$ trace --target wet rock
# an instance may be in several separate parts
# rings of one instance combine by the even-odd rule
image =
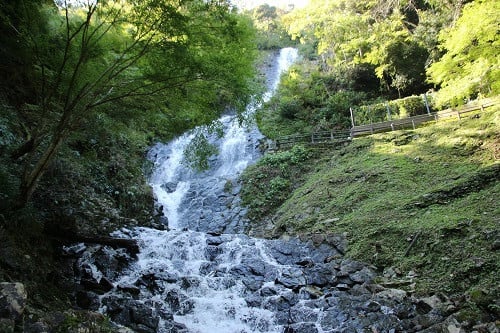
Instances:
[[[222,251],[221,250],[218,246],[211,245],[207,245],[205,252],[205,255],[208,261],[214,261],[217,257],[217,256],[221,254]]]
[[[294,324],[286,326],[284,330],[284,333],[318,333],[318,331],[315,324],[313,323],[296,323],[298,324]]]
[[[87,246],[83,243],[80,243],[76,244],[68,246],[63,246],[62,250],[64,255],[70,256],[73,257],[79,257],[87,248]]]
[[[148,331],[150,330],[155,333],[159,323],[159,318],[150,305],[145,304],[138,302],[133,301],[127,304],[130,315],[131,322],[138,325],[137,326],[141,330]],[[173,319],[173,316],[168,316],[164,314],[162,317],[168,317],[165,319]]]
[[[256,308],[260,308],[263,300],[263,297],[255,293],[253,293],[245,298],[245,303],[246,301],[247,306]]]
[[[317,264],[312,267],[304,269],[304,273],[306,276],[307,284],[316,286],[323,287],[334,284],[336,280],[336,271],[327,266],[321,264]]]
[[[323,293],[321,289],[314,286],[306,286],[300,289],[300,294],[305,296],[304,297],[307,299],[317,299],[323,296]]]
[[[104,299],[103,302],[107,309],[107,313],[111,318],[111,319],[117,323],[131,328],[139,332],[148,333],[153,333],[157,330],[160,319],[160,317],[168,320],[174,318],[170,313],[166,313],[157,309],[151,304],[135,300],[126,299],[115,296],[111,296]]]
[[[295,306],[291,309],[289,318],[292,324],[293,323],[299,323],[304,322],[315,323],[318,319],[318,313],[317,309],[312,308],[303,306]]]
[[[194,306],[194,302],[187,297],[187,296],[176,290],[171,290],[166,293],[165,298],[165,303],[169,305],[171,312],[175,314],[184,315],[191,312]]]
[[[350,289],[350,286],[348,284],[344,283],[338,283],[336,287],[338,290],[345,291]]]
[[[278,294],[278,290],[277,289],[269,286],[264,286],[266,287],[261,288],[259,292],[261,296],[265,297],[277,295]]]
[[[80,280],[80,284],[84,287],[89,290],[93,290],[94,291],[102,294],[111,290],[115,287],[114,286],[111,281],[104,277],[102,277],[99,279],[90,278],[86,279],[82,279]]]
[[[281,284],[286,287],[295,289],[302,286],[306,285],[306,279],[302,270],[303,269],[292,267],[285,267],[281,273],[281,275],[276,279],[275,283]]]
[[[196,287],[200,286],[201,282],[200,278],[195,276],[185,276],[187,277],[182,277],[179,282],[180,282],[180,287],[185,290],[192,288],[196,288]]]
[[[295,264],[302,267],[313,267],[315,265],[313,261],[310,259],[304,259],[302,260],[295,263]]]
[[[148,273],[150,274],[145,274],[140,277],[135,283],[135,285],[140,287],[141,286],[145,287],[146,289],[152,292],[157,291],[157,292],[161,291],[162,287],[161,282],[162,279],[154,273]]]
[[[96,293],[89,291],[78,291],[76,294],[76,302],[77,306],[83,309],[91,310],[95,311],[99,309],[100,302],[99,299],[99,295]]]
[[[161,185],[161,187],[168,193],[172,193],[176,191],[177,187],[178,184],[174,182],[168,182]]]
[[[166,332],[173,333],[189,333],[189,331],[185,325],[183,324],[172,321],[169,321],[165,323]]]
[[[257,277],[249,278],[244,278],[242,281],[242,282],[245,286],[247,288],[251,291],[256,291],[260,289],[263,285],[265,282],[265,281],[264,277],[258,276]]]
[[[344,313],[341,311],[334,308],[331,308],[325,311],[320,322],[321,326],[324,331],[332,331],[337,330],[343,326],[343,324],[347,319]]]
[[[108,278],[114,278],[125,268],[132,262],[132,258],[126,249],[122,248],[114,249],[108,246],[104,246],[99,248],[94,255],[94,260],[93,261],[97,268]]]
[[[133,285],[121,284],[120,283],[117,287],[118,290],[126,292],[132,295],[136,296],[140,294],[140,289],[137,287]]]
[[[26,304],[27,298],[27,293],[23,284],[15,282],[17,283],[2,282],[0,285],[0,319],[4,319],[4,327],[8,325],[10,321],[14,322],[20,320],[24,312]]]

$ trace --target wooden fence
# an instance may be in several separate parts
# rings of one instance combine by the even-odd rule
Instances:
[[[440,111],[406,118],[374,123],[370,124],[353,126],[351,129],[351,136],[353,137],[365,135],[369,135],[375,133],[407,128],[411,128],[415,129],[419,125],[431,121],[436,121],[452,117],[456,117],[461,120],[461,116],[467,113],[479,110],[483,111],[484,109],[492,106],[498,104],[499,101],[497,97],[496,99],[489,99],[481,100],[481,103],[477,104],[467,105],[459,109],[452,108]]]
[[[330,131],[314,132],[310,134],[299,134],[280,137],[273,141],[269,142],[268,151],[272,152],[281,149],[289,148],[298,143],[316,145],[322,144],[337,145],[351,141],[353,137],[408,128],[414,129],[421,124],[431,121],[436,121],[453,117],[461,119],[462,115],[475,111],[483,110],[499,103],[500,97],[492,99],[487,99],[481,100],[479,104],[466,105],[458,110],[452,108],[444,110],[406,118],[374,123],[370,124],[353,126],[350,130],[334,130]]]

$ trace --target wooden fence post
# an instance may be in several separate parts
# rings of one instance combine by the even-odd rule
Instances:
[[[428,116],[429,115],[431,114],[430,111],[430,110],[427,97],[426,93],[423,94],[423,95],[426,108]]]
[[[392,120],[391,114],[388,102],[386,100],[386,107],[388,118],[388,120]]]
[[[351,106],[350,109],[351,121],[352,127],[356,127],[355,126],[354,116],[353,111]]]

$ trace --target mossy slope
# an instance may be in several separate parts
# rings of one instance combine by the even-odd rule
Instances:
[[[244,190],[254,194],[243,198],[251,209],[256,226],[252,232],[278,237],[284,234],[344,233],[349,241],[348,256],[376,265],[381,271],[389,267],[398,274],[392,276],[408,289],[420,294],[444,293],[466,298],[478,294],[482,295],[480,303],[484,311],[498,314],[498,289],[500,234],[500,211],[498,201],[500,194],[500,112],[497,106],[459,120],[438,122],[412,131],[396,131],[355,139],[349,146],[329,149],[309,156],[308,160],[297,165],[302,176],[293,178],[294,186],[285,188],[286,193],[277,193],[283,203],[275,208],[265,206],[265,202],[256,202],[263,193],[247,181],[251,175],[267,172],[268,178],[262,177],[263,181],[271,183],[273,173],[268,170],[273,167],[264,159],[243,176]]]

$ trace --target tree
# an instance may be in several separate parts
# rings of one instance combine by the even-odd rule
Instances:
[[[4,10],[2,19],[11,35],[22,40],[25,53],[34,55],[26,57],[33,98],[25,98],[15,110],[26,133],[26,140],[13,154],[14,158],[23,160],[24,169],[20,184],[19,206],[26,205],[38,183],[68,137],[78,129],[84,121],[97,112],[106,112],[108,106],[116,101],[147,97],[173,102],[193,100],[190,118],[202,123],[212,120],[223,110],[221,106],[233,106],[242,111],[252,94],[249,84],[254,53],[251,47],[252,34],[248,22],[241,19],[226,1],[174,0],[113,1],[109,0],[88,1],[82,6],[75,6],[64,0],[60,7],[21,0],[21,18],[14,21],[12,11]],[[44,19],[35,22],[30,19],[31,14]],[[34,22],[43,28],[33,29]]]
[[[250,13],[253,19],[255,27],[257,28],[258,35],[257,42],[260,49],[273,49],[282,47],[290,42],[290,40],[282,26],[280,21],[284,13],[284,11],[274,6],[271,6],[267,4],[263,4],[255,8],[255,9]]]
[[[445,52],[441,59],[430,66],[428,72],[431,82],[441,87],[436,101],[439,105],[454,104],[466,98],[474,97],[479,94],[488,95],[494,95],[500,93],[500,47],[498,29],[498,23],[500,19],[500,2],[493,0],[479,0],[468,4],[464,8],[463,12],[452,28],[444,30],[438,37],[442,48]]]

